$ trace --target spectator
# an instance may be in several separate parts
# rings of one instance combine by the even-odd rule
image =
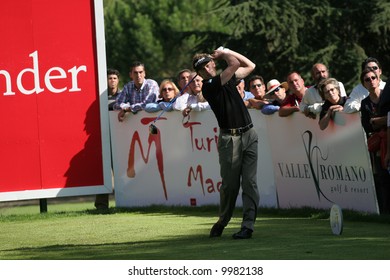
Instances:
[[[177,82],[179,90],[181,90],[187,85],[190,80],[190,76],[192,71],[188,69],[181,69],[177,75]],[[190,92],[190,88],[188,87],[184,90],[186,90],[186,92]]]
[[[237,86],[236,86],[239,93],[243,100],[246,107],[250,107],[250,103],[249,103],[248,99],[254,98],[253,94],[252,93],[245,90],[245,83],[244,79],[241,79],[237,81]]]
[[[108,109],[113,112],[114,108],[115,100],[120,92],[119,87],[119,82],[120,74],[118,70],[114,69],[108,69],[107,72],[107,81],[108,89],[107,87],[108,101]]]
[[[157,102],[155,102],[149,103],[145,105],[145,111],[150,113],[155,112],[162,110],[168,111],[172,111],[175,101],[174,99],[178,96],[179,92],[179,90],[175,84],[170,80],[163,80],[160,85],[159,91],[160,93]]]
[[[286,82],[281,83],[277,80],[275,79],[271,79],[267,84],[267,90],[268,90],[264,97],[265,98],[270,100],[270,104],[264,104],[261,110],[262,114],[270,115],[278,111],[279,111],[281,105],[285,102],[287,96],[286,93],[287,89],[288,91],[288,86]]]
[[[390,207],[390,194],[389,190],[390,186],[390,178],[385,161],[387,149],[386,146],[387,141],[386,138],[387,134],[386,130],[387,124],[387,113],[380,109],[382,105],[387,105],[382,101],[387,98],[379,86],[379,77],[374,70],[366,69],[361,74],[360,79],[364,87],[368,89],[369,94],[361,103],[361,119],[362,125],[366,133],[368,147],[370,154],[376,189],[380,211],[382,213],[389,213]]]
[[[206,110],[210,109],[209,103],[203,98],[202,92],[203,78],[193,71],[190,75],[189,80],[193,79],[193,81],[189,84],[190,92],[187,92],[178,97],[174,105],[174,109],[181,111],[184,117],[188,116],[191,110],[199,111]]]
[[[299,105],[305,93],[306,89],[303,78],[301,76],[298,72],[295,71],[290,73],[287,76],[287,82],[289,90],[289,94],[287,95],[286,99],[280,107],[279,112],[279,116],[284,117],[288,116],[294,113],[295,112],[300,112]]]
[[[327,128],[331,120],[333,120],[335,113],[343,110],[343,106],[347,100],[345,96],[342,97],[340,92],[339,83],[336,79],[332,78],[328,78],[321,81],[318,86],[319,92],[321,96],[325,101],[323,105],[320,113],[319,124],[320,129],[323,130]]]
[[[250,107],[248,108],[262,109],[262,107],[266,104],[267,104],[271,103],[264,99],[264,97],[266,89],[264,81],[262,76],[256,75],[250,77],[249,82],[249,89],[252,94],[254,97],[248,100],[249,102]]]
[[[352,113],[360,111],[361,101],[368,96],[369,93],[362,83],[360,83],[354,87],[348,98],[344,107],[344,112],[348,113]],[[362,63],[361,67],[361,71],[367,70],[371,70],[375,72],[378,77],[380,78],[382,74],[382,69],[381,65],[377,59],[372,57],[367,57]],[[380,79],[379,88],[382,89],[385,87],[386,83]]]
[[[313,65],[311,70],[311,74],[315,84],[307,89],[303,98],[300,104],[300,110],[308,117],[315,119],[317,114],[321,112],[321,107],[324,102],[319,93],[317,88],[319,83],[323,80],[329,77],[329,73],[327,67],[321,63],[317,63]],[[339,83],[340,92],[341,96],[347,96],[345,91],[344,86],[340,81]]]
[[[151,79],[146,79],[146,73],[144,64],[137,61],[132,64],[129,75],[131,79],[131,81],[125,85],[123,89],[117,98],[114,107],[115,110],[120,110],[118,114],[118,119],[121,123],[124,119],[126,112],[131,112],[134,114],[139,111],[144,109],[147,103],[156,102],[159,90],[158,85],[156,81]]]
[[[368,136],[373,132],[381,129],[386,127],[387,119],[386,115],[382,116],[379,113],[379,109],[380,101],[382,97],[382,91],[379,86],[379,78],[374,70],[365,69],[361,74],[360,80],[366,89],[367,87],[369,94],[366,98],[362,100],[361,105],[361,113],[362,125],[365,131]]]

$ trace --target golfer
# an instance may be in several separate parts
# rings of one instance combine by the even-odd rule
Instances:
[[[211,227],[210,237],[219,237],[232,217],[240,187],[242,184],[243,219],[241,225],[241,230],[232,235],[234,239],[247,239],[252,237],[259,199],[257,182],[258,137],[252,123],[250,115],[236,87],[237,80],[244,78],[254,70],[255,64],[239,53],[220,47],[211,54],[196,54],[193,59],[193,66],[195,70],[203,79],[202,93],[208,102],[216,117],[220,130],[218,141],[220,172],[222,179],[222,185],[220,189],[220,199],[219,220]],[[221,73],[217,75],[215,60],[226,60],[227,66]]]

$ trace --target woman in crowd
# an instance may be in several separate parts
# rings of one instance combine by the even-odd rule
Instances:
[[[179,93],[179,91],[175,83],[170,80],[163,80],[160,85],[159,91],[159,95],[158,98],[160,99],[155,102],[146,104],[144,111],[151,113],[152,112],[156,112],[161,110],[172,111],[173,109],[173,104],[171,104],[171,102]]]
[[[343,110],[343,107],[346,101],[346,97],[344,95],[342,98],[340,91],[339,83],[336,79],[332,78],[327,78],[320,82],[318,89],[321,96],[325,101],[323,105],[320,113],[319,126],[322,131],[327,128],[331,120],[333,120],[336,112],[339,112]]]

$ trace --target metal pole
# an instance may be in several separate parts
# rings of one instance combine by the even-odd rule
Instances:
[[[47,199],[40,199],[39,203],[40,205],[40,213],[46,213],[47,211]]]

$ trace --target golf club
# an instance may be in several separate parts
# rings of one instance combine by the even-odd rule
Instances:
[[[184,91],[197,76],[199,74],[196,74],[181,90],[178,95],[177,95],[170,101],[168,105],[155,119],[150,125],[149,128],[149,133],[152,134],[158,134],[158,129],[155,125],[156,121],[159,119],[160,119],[164,112],[166,112],[168,108],[169,109],[179,96],[181,96],[184,92]]]

